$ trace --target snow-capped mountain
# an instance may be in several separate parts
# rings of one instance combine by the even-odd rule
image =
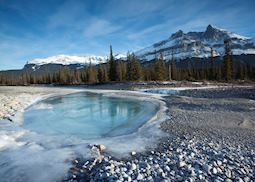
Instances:
[[[91,64],[95,65],[97,64],[106,62],[107,58],[108,57],[90,55],[88,56],[79,56],[61,55],[56,55],[58,56],[53,56],[46,58],[42,58],[34,59],[30,61],[27,62],[27,64],[33,64],[39,66],[39,65],[50,64],[57,64],[66,65],[77,64],[86,65],[91,63]]]
[[[153,45],[143,49],[134,53],[143,61],[149,61],[154,59],[159,56],[160,52],[164,52],[164,58],[167,60],[171,59],[172,55],[177,59],[182,59],[196,57],[202,58],[206,58],[211,56],[211,49],[212,47],[214,56],[222,56],[224,53],[224,40],[230,40],[233,55],[250,54],[255,54],[255,50],[254,39],[248,37],[242,36],[232,32],[210,25],[209,24],[204,32],[191,32],[185,33],[181,30],[180,30],[173,34],[167,39],[154,44]]]
[[[57,56],[53,56],[45,58],[39,58],[31,60],[27,62],[23,69],[27,71],[54,71],[58,70],[64,66],[67,66],[72,69],[79,69],[84,67],[85,66],[90,64],[95,65],[107,62],[108,57],[106,56],[102,56],[88,55],[84,56],[64,55],[55,55]],[[113,57],[117,60],[125,60],[126,56],[122,54],[117,54]]]

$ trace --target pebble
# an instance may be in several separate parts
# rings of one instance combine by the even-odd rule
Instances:
[[[217,169],[214,167],[212,170],[213,175],[214,174],[217,174]]]
[[[135,156],[136,154],[135,150],[134,152],[133,150],[131,153],[132,156]]]
[[[181,168],[185,166],[186,165],[185,161],[180,161],[179,164],[180,169]]]
[[[165,166],[165,170],[169,172],[170,170],[169,166]]]
[[[144,176],[143,175],[139,173],[137,177],[137,180],[143,180]]]
[[[217,131],[214,130],[216,134],[210,136],[204,135],[199,136],[195,132],[200,132],[204,134],[204,131],[197,130],[194,126],[191,134],[185,131],[185,138],[178,137],[178,132],[176,135],[175,130],[168,130],[174,133],[177,137],[169,138],[161,143],[158,148],[156,148],[148,152],[139,154],[139,155],[134,151],[130,153],[133,157],[123,160],[113,159],[105,160],[99,165],[96,164],[91,171],[88,170],[92,163],[92,162],[86,163],[83,173],[89,175],[92,181],[132,181],[136,182],[141,181],[185,181],[189,182],[198,181],[215,181],[219,182],[226,181],[230,182],[233,181],[248,182],[254,180],[254,173],[255,169],[254,165],[255,161],[255,154],[254,150],[247,148],[238,148],[233,144],[227,140],[228,136],[222,139],[222,140],[216,137]],[[80,159],[77,166],[82,166]],[[76,177],[77,181],[79,181],[79,172]],[[72,179],[72,175],[76,175],[74,170],[74,173],[70,175]],[[182,125],[181,126],[185,129],[189,129]],[[232,141],[237,143],[240,141]],[[72,165],[76,165],[75,161]],[[234,136],[237,133],[233,133]]]
[[[101,144],[99,145],[98,146],[98,147],[100,151],[100,152],[104,152],[106,150],[106,146],[102,144]]]
[[[226,177],[231,178],[232,177],[231,172],[230,170],[226,170],[226,174],[225,172],[226,176]]]
[[[133,170],[133,171],[137,169],[137,168],[136,164],[132,163],[131,166],[131,170]]]

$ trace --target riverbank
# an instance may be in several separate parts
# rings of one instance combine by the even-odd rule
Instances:
[[[140,135],[134,134],[129,139],[123,137],[119,140],[112,140],[90,141],[78,147],[80,152],[87,153],[94,152],[85,149],[88,143],[93,144],[103,144],[106,149],[99,154],[86,158],[67,149],[65,145],[71,142],[59,143],[57,147],[47,144],[50,140],[46,137],[43,142],[40,138],[34,139],[30,138],[30,142],[26,144],[17,137],[6,141],[9,144],[22,146],[27,156],[36,156],[27,162],[31,167],[39,162],[37,154],[44,156],[50,154],[43,162],[43,166],[55,165],[55,170],[56,176],[63,175],[62,171],[66,171],[69,166],[61,167],[60,162],[53,156],[62,155],[62,160],[64,160],[64,156],[72,156],[69,160],[73,160],[73,165],[62,179],[64,181],[71,181],[75,180],[80,181],[143,181],[195,181],[199,180],[206,181],[254,181],[255,146],[254,142],[255,136],[255,88],[251,86],[249,87],[228,87],[224,86],[207,89],[180,90],[173,95],[161,95],[147,93],[139,93],[139,89],[144,89],[144,87],[138,86],[134,87],[135,92],[130,92],[128,95],[122,94],[123,97],[136,97],[140,94],[141,99],[147,98],[162,99],[161,96],[167,108],[166,116],[167,120],[162,122],[159,126],[164,133],[159,135],[150,126],[150,130],[144,129],[146,135]],[[12,115],[23,110],[31,104],[41,99],[58,94],[65,94],[78,92],[84,90],[79,88],[73,89],[60,88],[22,87],[0,87],[0,92],[1,102],[1,111],[8,114],[3,116],[12,120]],[[102,90],[98,90],[99,93],[105,94],[111,96],[117,96],[121,91],[111,92],[106,92]],[[25,151],[32,147],[36,149],[36,155]],[[24,135],[24,133],[14,131],[18,135]],[[158,89],[154,86],[154,91]],[[75,140],[76,144],[80,142]]]
[[[128,156],[131,151],[135,151],[140,152],[145,151],[146,146],[155,146],[158,139],[162,137],[162,132],[157,125],[165,118],[165,104],[160,100],[161,96],[148,93],[130,91],[87,89],[74,87],[70,88],[40,87],[0,87],[1,98],[6,97],[5,103],[7,104],[15,100],[20,102],[18,105],[4,105],[3,110],[9,107],[16,107],[17,111],[5,116],[6,119],[0,120],[0,164],[1,168],[0,173],[1,178],[7,181],[58,181],[66,174],[71,166],[71,161],[78,156],[88,159],[89,158],[94,158],[90,146],[94,144],[103,144],[107,147],[105,151],[119,157],[124,156]],[[32,131],[23,127],[23,110],[36,102],[49,97],[61,96],[67,94],[81,92],[85,91],[100,94],[106,97],[115,97],[136,100],[140,102],[146,101],[151,102],[157,107],[156,115],[133,133],[126,135],[111,137],[106,137],[91,139],[85,139],[73,136],[57,135],[46,135]],[[109,110],[109,108],[105,108],[104,111]]]
[[[200,180],[205,181],[254,181],[255,167],[255,146],[254,142],[255,136],[255,110],[255,89],[253,88],[227,88],[203,90],[191,90],[181,91],[174,95],[166,96],[165,101],[168,107],[168,113],[171,118],[161,124],[161,129],[169,135],[162,137],[156,148],[147,148],[147,152],[130,154],[130,158],[118,159],[108,154],[102,154],[102,160],[95,165],[90,161],[79,159],[75,160],[73,165],[65,179],[65,181],[75,180],[80,181],[98,181],[102,180],[109,181],[196,181]]]

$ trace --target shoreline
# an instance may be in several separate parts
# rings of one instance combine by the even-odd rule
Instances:
[[[107,153],[102,153],[103,159],[94,166],[93,161],[80,158],[75,159],[73,165],[64,181],[80,180],[85,179],[85,181],[96,180],[114,181],[118,180],[131,181],[135,180],[140,181],[166,181],[171,180],[186,181],[243,181],[247,182],[255,180],[254,174],[255,168],[253,164],[255,163],[255,146],[254,142],[255,134],[255,112],[251,109],[255,107],[255,87],[249,88],[231,88],[225,89],[189,90],[181,92],[177,95],[170,95],[166,96],[166,100],[170,119],[161,123],[161,128],[167,135],[161,138],[156,147],[147,148],[145,152],[132,154],[127,158],[118,159]],[[244,115],[245,117],[243,121],[244,125],[237,120]],[[243,126],[248,124],[248,128]],[[229,123],[227,126],[224,122]],[[218,103],[217,108],[215,103]]]
[[[128,181],[132,180],[163,181],[168,179],[175,180],[187,180],[192,181],[209,179],[210,180],[237,180],[250,181],[254,180],[253,173],[255,167],[251,165],[255,158],[255,146],[252,141],[255,137],[254,130],[249,127],[255,128],[253,117],[255,105],[255,92],[254,86],[246,88],[242,87],[186,90],[181,90],[175,95],[144,93],[138,90],[130,92],[125,90],[123,97],[133,97],[139,93],[142,98],[149,95],[155,99],[164,102],[165,111],[168,118],[164,121],[160,122],[156,125],[150,127],[151,129],[156,126],[161,133],[156,132],[154,142],[150,145],[144,145],[152,141],[153,135],[146,135],[141,138],[137,138],[140,143],[144,148],[141,150],[122,148],[127,155],[118,156],[111,148],[119,148],[123,146],[116,145],[116,140],[106,143],[108,139],[95,141],[89,141],[90,144],[106,144],[106,151],[97,157],[101,157],[102,160],[93,165],[93,156],[88,160],[82,157],[76,157],[73,161],[73,165],[63,179],[63,181],[80,180],[84,179],[114,181],[122,178]],[[109,90],[106,91],[90,89],[83,89],[86,91],[98,92],[107,96],[114,96],[122,91],[119,90],[109,94]],[[123,139],[118,143],[126,142],[126,144],[136,142],[136,140],[128,140],[124,137],[118,137]],[[247,117],[241,122],[235,120],[241,118],[245,116]],[[142,129],[149,134],[154,130],[146,131],[146,127]],[[224,123],[220,123],[221,120],[231,124],[229,126]],[[130,139],[139,133],[133,133]],[[232,171],[231,165],[234,167]],[[82,89],[76,89],[82,91]]]
[[[144,101],[158,102],[160,107],[153,118],[152,118],[140,127],[136,132],[122,136],[85,140],[71,137],[70,138],[47,137],[22,128],[16,120],[15,121],[18,125],[6,120],[0,120],[0,138],[4,139],[0,143],[0,149],[2,153],[0,153],[0,165],[7,163],[9,166],[8,158],[13,158],[16,162],[21,162],[26,155],[30,155],[31,159],[30,163],[34,163],[39,166],[45,163],[49,166],[47,170],[55,170],[62,175],[52,176],[53,180],[57,180],[66,174],[71,166],[71,161],[76,157],[80,155],[86,158],[92,158],[93,156],[90,150],[90,145],[99,144],[103,144],[107,146],[106,152],[113,154],[120,157],[125,155],[128,156],[131,151],[144,151],[146,147],[144,146],[152,145],[152,143],[156,143],[157,139],[162,136],[162,131],[156,128],[154,130],[154,126],[160,124],[157,122],[153,122],[153,120],[159,121],[159,118],[164,118],[164,109],[162,112],[163,102],[159,100],[160,96],[154,94],[138,93],[130,91],[113,91],[105,90],[107,91],[84,89],[78,89],[74,91],[65,90],[65,94],[81,92],[90,92],[103,94],[105,96],[114,97],[122,97]],[[47,91],[38,89],[19,87],[20,92],[25,92],[30,95],[30,91],[44,93],[42,94],[32,94],[33,97],[29,97],[24,103],[23,108],[29,107],[29,104],[32,104],[31,100],[38,101],[35,97],[43,98],[47,98],[52,96],[56,96],[56,91],[58,95],[60,91],[59,89],[51,89]],[[40,155],[45,156],[43,155],[55,155],[53,162],[47,161],[47,156],[41,157],[46,159],[41,161],[32,160],[35,156]],[[22,171],[22,166],[29,165],[29,162],[23,161],[21,166],[17,166],[17,173],[13,172],[11,175],[19,174],[19,171]],[[16,156],[16,153],[20,150],[29,150],[23,154]],[[0,170],[0,176],[4,177],[8,174],[1,173],[4,172]],[[44,177],[39,173],[41,169],[34,172],[41,177]],[[31,175],[31,179],[27,181],[34,181],[33,175]],[[9,89],[0,89],[1,93]],[[57,160],[58,165],[55,166],[54,160]],[[51,179],[51,178],[43,178],[43,181]],[[15,95],[19,90],[13,90]],[[39,151],[32,149],[40,147]],[[131,147],[129,144],[130,142],[134,144]],[[61,164],[60,168],[56,169],[56,167]],[[14,96],[8,98],[11,99],[15,98]],[[7,93],[12,95],[10,91]],[[43,136],[44,140],[40,140]],[[12,151],[10,155],[8,151]],[[52,94],[53,90],[55,94]],[[148,97],[149,94],[152,97]],[[153,140],[151,139],[153,134]],[[15,154],[15,156],[11,155]]]

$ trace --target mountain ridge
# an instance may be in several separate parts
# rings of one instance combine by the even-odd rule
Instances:
[[[204,31],[199,32],[191,31],[186,33],[181,30],[179,30],[166,39],[153,44],[135,52],[135,54],[142,62],[154,60],[154,59],[159,57],[161,51],[163,51],[165,60],[167,61],[172,59],[172,54],[176,60],[183,60],[189,58],[209,58],[211,55],[211,47],[213,51],[213,56],[224,56],[224,40],[226,39],[231,40],[231,46],[233,54],[234,55],[251,54],[255,54],[255,47],[254,43],[255,39],[237,34],[221,28],[219,28],[213,25],[209,24]],[[70,65],[85,66],[89,64],[95,65],[106,62],[108,58],[107,56],[85,55],[81,56],[75,55],[58,55],[45,58],[39,58],[28,61],[26,65],[28,65],[34,70],[38,68],[43,65],[52,64],[66,65]],[[126,59],[126,55],[120,54],[114,55],[115,59]]]
[[[224,52],[224,40],[227,39],[231,41],[231,47],[234,55],[249,54],[255,54],[255,47],[253,38],[247,37],[213,26],[209,24],[204,32],[189,32],[185,33],[181,30],[174,33],[167,39],[157,42],[152,45],[140,50],[136,51],[135,53],[140,60],[145,61],[149,61],[159,57],[160,52],[162,51],[164,52],[164,56],[166,60],[170,60],[173,55],[177,59],[184,59],[193,57],[204,58],[211,56],[211,49],[212,47],[215,56],[223,56]]]

